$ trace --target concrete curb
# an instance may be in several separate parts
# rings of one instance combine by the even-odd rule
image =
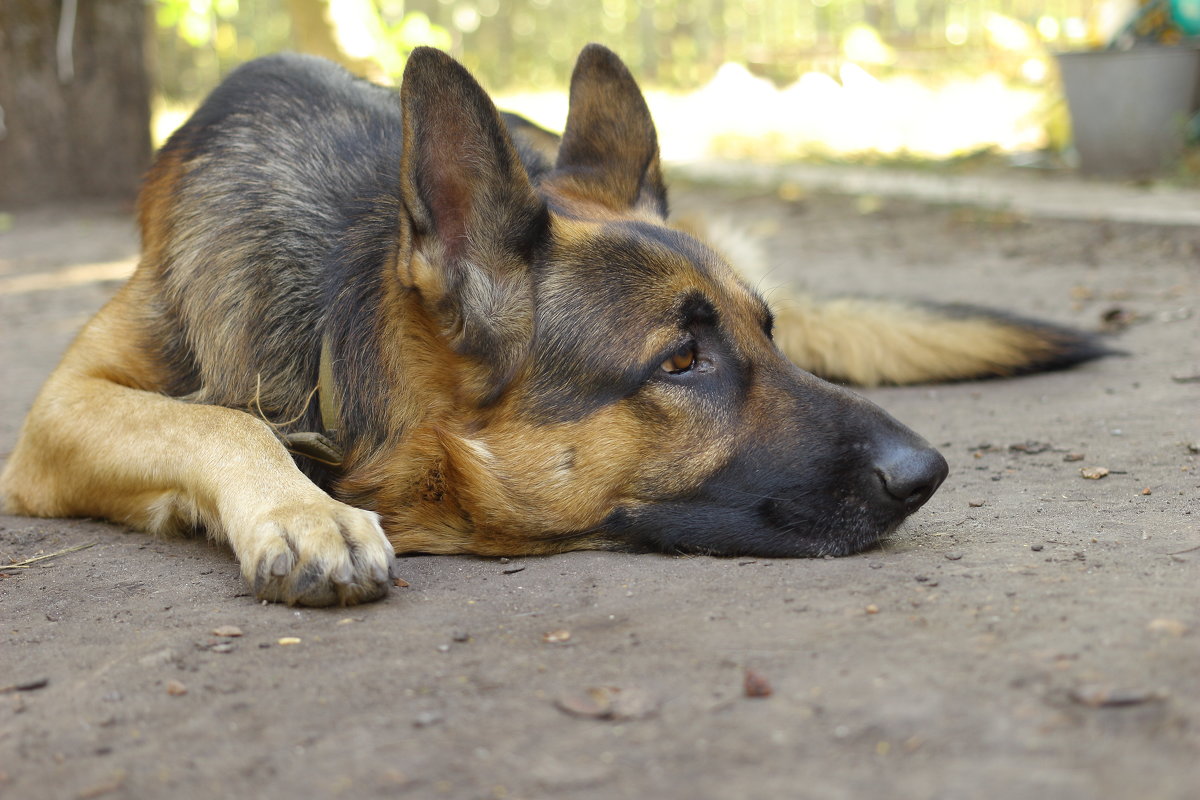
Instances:
[[[908,197],[934,203],[957,204],[1003,209],[1031,216],[1071,220],[1126,222],[1179,226],[1200,226],[1200,191],[1155,186],[1147,188],[1060,176],[1006,176],[954,175],[866,167],[809,165],[774,165],[727,161],[710,161],[672,164],[671,170],[688,179],[708,182],[749,184],[771,188],[789,182],[807,188],[842,193]]]

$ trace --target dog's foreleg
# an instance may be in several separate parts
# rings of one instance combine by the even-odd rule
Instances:
[[[363,602],[378,599],[388,592],[393,552],[374,514],[339,503],[308,481],[265,423],[235,409],[187,403],[85,374],[77,367],[80,342],[44,387],[25,424],[19,441],[0,478],[0,494],[8,511],[39,516],[101,516],[155,533],[202,525],[213,537],[230,543],[246,579],[261,599],[308,605]]]

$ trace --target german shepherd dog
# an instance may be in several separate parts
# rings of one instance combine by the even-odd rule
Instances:
[[[947,475],[947,463],[924,440],[867,400],[813,375],[867,384],[969,379],[1064,367],[1104,353],[1087,334],[988,312],[850,300],[797,306],[777,318],[711,244],[670,225],[655,128],[634,78],[611,51],[592,44],[582,51],[572,77],[568,120],[561,138],[496,108],[471,74],[445,54],[425,47],[410,55],[400,93],[353,78],[331,62],[291,54],[264,58],[237,69],[159,152],[138,201],[143,253],[137,272],[80,333],[33,406],[0,480],[6,510],[36,516],[99,516],[151,532],[202,530],[231,546],[254,593],[262,599],[309,605],[368,602],[387,593],[395,551],[517,556],[596,548],[765,556],[844,555],[874,545],[928,500]]]

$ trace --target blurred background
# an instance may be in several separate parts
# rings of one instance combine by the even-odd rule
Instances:
[[[1200,11],[1200,0],[706,0],[153,0],[4,0],[0,7],[0,171],[0,199],[130,191],[151,141],[159,144],[236,64],[283,49],[321,54],[381,83],[397,82],[407,53],[418,44],[443,48],[465,63],[504,107],[559,130],[566,113],[566,86],[576,53],[587,41],[601,41],[622,55],[646,90],[668,162],[720,159],[920,164],[974,163],[1063,168],[1077,163],[1057,52],[1124,52],[1132,43],[1186,55],[1184,94],[1153,127],[1171,127],[1173,140],[1184,141],[1195,107],[1199,68],[1188,15]],[[1174,145],[1146,171],[1186,182],[1197,174],[1188,154]],[[1148,112],[1113,107],[1111,78],[1103,78],[1101,118],[1092,127],[1109,127],[1122,117],[1146,118]],[[1165,95],[1166,79],[1152,73],[1133,88],[1133,95]]]

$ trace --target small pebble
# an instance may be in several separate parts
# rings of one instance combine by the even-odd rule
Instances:
[[[283,646],[293,645],[301,643],[302,640],[298,637],[282,637],[277,640],[277,644]]]
[[[211,631],[212,635],[220,637],[234,638],[243,636],[243,631],[238,627],[234,625],[223,625],[215,628]]]
[[[212,652],[226,654],[232,652],[235,648],[235,644],[228,642],[225,642],[216,644],[209,648]]]
[[[982,500],[972,500],[968,502],[968,506],[972,508],[977,508],[981,507],[986,503]]]
[[[1035,552],[1039,552],[1044,549],[1044,545],[1040,544],[1034,544],[1029,548]]]
[[[765,676],[753,669],[747,668],[744,674],[743,689],[745,697],[758,698],[770,697],[773,693],[773,689],[770,683]]]
[[[1081,453],[1069,453],[1063,456],[1063,462],[1076,462],[1081,461],[1085,458],[1085,454]]]
[[[1141,495],[1146,496],[1152,495],[1152,491],[1150,487],[1146,487],[1141,491]]]
[[[871,615],[878,614],[879,610],[878,606],[874,604],[870,604],[865,607],[866,614]]]
[[[444,717],[442,713],[434,711],[427,711],[417,715],[413,722],[414,727],[421,728],[428,727],[439,723],[443,721]]]
[[[551,631],[544,634],[542,638],[545,643],[564,643],[570,640],[571,636],[571,632],[569,630],[561,629],[559,630]]]
[[[471,637],[469,633],[462,631],[457,631],[452,634],[452,640],[455,642],[464,643],[469,641]]]
[[[945,558],[948,560],[955,561],[963,559],[963,554],[960,552],[945,553]]]
[[[166,691],[168,695],[175,696],[181,696],[186,694],[188,690],[184,684],[175,680],[171,680],[166,683]]]
[[[1084,479],[1093,480],[1099,480],[1109,475],[1110,473],[1109,469],[1102,467],[1085,467],[1080,470],[1081,475]]]

